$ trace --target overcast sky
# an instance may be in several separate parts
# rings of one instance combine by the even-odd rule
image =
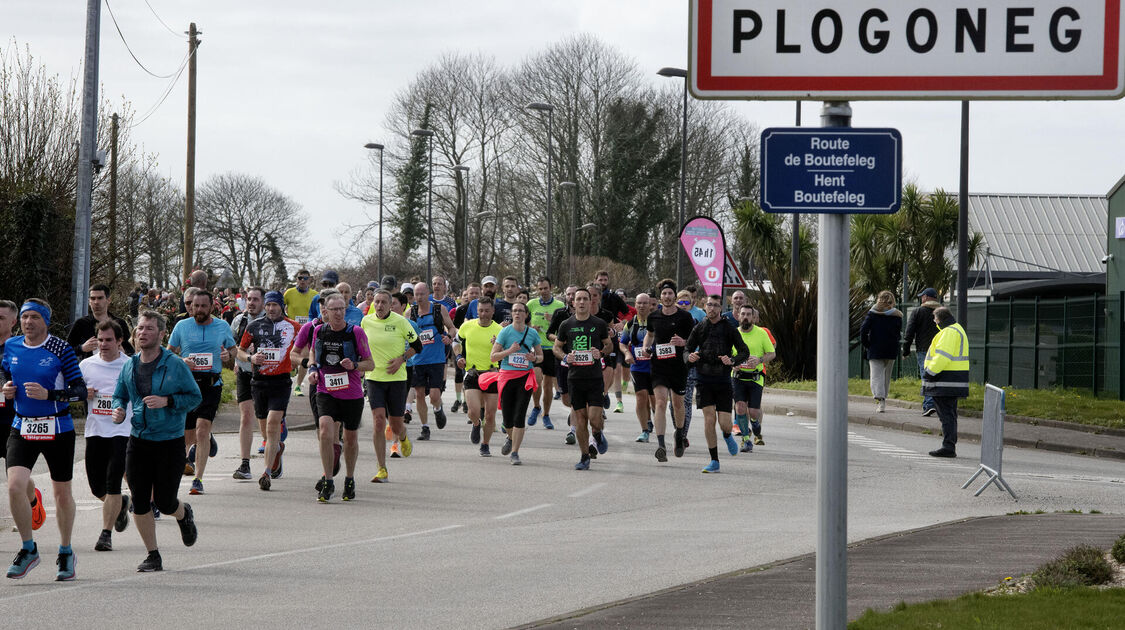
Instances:
[[[298,2],[286,0],[148,0],[155,12],[176,32],[175,36],[160,23],[143,0],[109,0],[122,31],[137,57],[155,74],[173,73],[185,54],[187,24],[194,20],[202,32],[198,63],[197,183],[226,170],[256,174],[298,201],[312,217],[310,238],[320,244],[323,260],[337,260],[344,253],[336,235],[338,225],[361,216],[360,204],[342,199],[331,186],[363,162],[365,141],[385,141],[382,123],[391,97],[444,51],[485,52],[508,66],[571,34],[592,33],[652,71],[652,82],[670,81],[654,74],[659,67],[687,65],[687,1],[620,0],[352,1]],[[1125,104],[1121,101],[977,102],[972,104],[970,188],[973,192],[1091,194],[1104,195],[1125,172]],[[956,102],[853,102],[853,126],[899,128],[904,140],[905,175],[926,188],[958,189],[960,104]],[[15,40],[65,79],[80,72],[83,54],[86,3],[79,0],[4,0],[0,14],[7,47]],[[141,115],[157,102],[170,81],[150,77],[129,57],[103,3],[100,81],[112,103],[127,98]],[[160,171],[182,183],[185,163],[186,72],[162,106],[131,133],[146,150],[160,153]],[[734,102],[737,111],[763,128],[794,124],[793,102]],[[804,124],[819,125],[819,103],[804,104]]]

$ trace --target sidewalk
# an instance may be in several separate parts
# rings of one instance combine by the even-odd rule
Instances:
[[[1004,425],[1004,443],[1008,446],[1031,448],[1125,460],[1125,431],[1055,421],[1008,417]],[[937,416],[922,417],[920,404],[888,399],[885,413],[875,413],[872,398],[861,396],[849,396],[848,423],[871,425],[919,433],[931,433],[935,436],[934,449],[941,445],[936,436],[940,435],[941,425]],[[766,414],[788,414],[816,418],[816,393],[767,388],[763,397],[762,408]],[[980,442],[982,419],[965,413],[959,413],[958,428],[958,441]]]
[[[1066,514],[1048,514],[983,517],[943,524],[854,543],[848,547],[847,615],[852,621],[869,608],[886,611],[901,601],[912,603],[955,597],[995,585],[1005,578],[1029,573],[1069,548],[1084,542],[1108,549],[1125,530],[1125,516]],[[523,628],[670,628],[812,628],[815,624],[815,554],[809,554],[770,565],[757,567],[529,624]]]

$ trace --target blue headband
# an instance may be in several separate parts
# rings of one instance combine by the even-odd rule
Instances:
[[[51,321],[50,310],[46,307],[40,304],[33,302],[25,302],[20,309],[20,315],[28,311],[34,311],[41,315],[46,325],[49,326]]]
[[[268,291],[264,297],[264,303],[274,302],[280,305],[284,305],[284,299],[282,293],[275,291]]]

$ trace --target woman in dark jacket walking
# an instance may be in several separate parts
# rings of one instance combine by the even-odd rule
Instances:
[[[884,290],[878,294],[875,306],[871,308],[865,317],[860,329],[860,339],[868,357],[870,368],[870,387],[876,403],[876,411],[880,413],[885,412],[885,401],[888,391],[892,367],[899,351],[899,341],[902,328],[903,314],[897,309],[894,296],[890,291]]]

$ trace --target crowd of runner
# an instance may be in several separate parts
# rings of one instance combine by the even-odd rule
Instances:
[[[72,408],[85,411],[85,469],[91,494],[104,503],[95,551],[113,550],[112,535],[134,522],[148,552],[138,572],[163,570],[154,523],[163,513],[177,520],[184,545],[192,546],[198,536],[192,506],[178,498],[181,481],[190,478],[189,495],[204,495],[203,474],[219,447],[211,432],[223,394],[223,369],[233,370],[238,411],[240,464],[232,476],[269,492],[283,473],[288,411],[295,397],[306,397],[316,423],[321,475],[314,485],[317,502],[339,500],[354,501],[360,448],[357,432],[369,408],[376,463],[371,483],[389,482],[388,457],[411,457],[416,441],[427,441],[447,426],[449,414],[464,411],[470,425],[469,440],[482,457],[491,457],[499,410],[503,457],[520,466],[525,432],[539,423],[545,431],[566,425],[563,441],[578,448],[577,471],[608,452],[606,413],[624,413],[623,392],[634,391],[639,444],[655,440],[654,460],[668,462],[668,416],[672,421],[672,456],[684,457],[694,408],[701,410],[708,455],[702,473],[718,473],[720,446],[732,457],[764,444],[761,407],[764,370],[775,355],[772,334],[757,325],[760,315],[740,290],[733,293],[727,311],[720,295],[700,295],[668,278],[630,299],[612,289],[605,270],[584,286],[555,287],[547,276],[522,289],[516,278],[486,276],[454,297],[443,277],[401,283],[388,275],[356,292],[333,271],[324,271],[317,291],[306,269],[283,291],[251,287],[218,295],[209,290],[206,273],[194,271],[178,305],[167,295],[159,305],[142,286],[131,297],[129,322],[109,312],[109,287],[96,284],[89,292],[90,314],[73,323],[65,340],[49,333],[52,309],[44,300],[30,299],[21,305],[0,300],[0,456],[5,459],[10,507],[22,544],[6,576],[20,579],[40,563],[34,532],[47,520],[42,494],[30,475],[41,455],[49,471],[59,536],[56,580],[75,580],[73,471],[76,440]],[[262,463],[256,474],[250,464],[257,435]],[[418,431],[407,431],[417,417]]]

